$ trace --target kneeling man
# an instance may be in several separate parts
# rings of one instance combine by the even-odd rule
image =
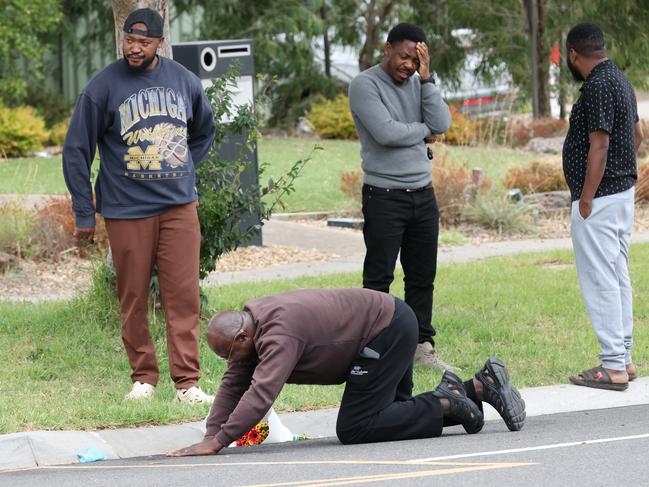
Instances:
[[[307,384],[346,384],[337,420],[336,433],[341,443],[348,444],[439,437],[444,426],[462,424],[467,433],[478,433],[484,424],[481,401],[486,401],[497,409],[510,430],[521,430],[525,417],[525,404],[519,393],[510,383],[507,369],[499,358],[490,358],[472,380],[463,383],[455,374],[446,370],[437,389],[412,397],[413,356],[418,342],[418,323],[414,313],[407,304],[391,295],[367,289],[314,289],[291,292],[250,300],[241,311],[218,312],[210,321],[207,332],[208,344],[215,353],[226,360],[228,364],[208,417],[205,437],[202,442],[168,454],[172,456],[208,455],[215,454],[252,428],[270,408],[286,383]]]

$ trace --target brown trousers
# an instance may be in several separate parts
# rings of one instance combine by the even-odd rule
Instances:
[[[157,264],[161,298],[166,318],[166,328],[170,373],[177,389],[185,389],[196,385],[200,376],[198,337],[200,308],[199,287],[199,269],[200,231],[195,202],[171,208],[156,216],[139,219],[105,219],[117,278],[117,288],[122,320],[122,338],[132,370],[131,380],[156,385],[159,377],[154,344],[149,333],[148,312],[149,289],[153,265]]]

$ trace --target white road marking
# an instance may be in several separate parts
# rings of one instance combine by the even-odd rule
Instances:
[[[477,457],[498,455],[536,451],[570,447],[614,442],[649,438],[649,433],[637,435],[579,441],[545,445],[513,449],[489,451],[465,454],[460,454],[408,460],[404,463],[426,462]]]

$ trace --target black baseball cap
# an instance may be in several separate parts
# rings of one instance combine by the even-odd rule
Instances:
[[[133,11],[129,14],[124,23],[123,29],[126,33],[142,35],[148,37],[155,38],[159,38],[163,36],[163,20],[161,15],[155,10],[147,8],[142,8]],[[138,22],[146,25],[147,30],[135,29],[131,27]]]

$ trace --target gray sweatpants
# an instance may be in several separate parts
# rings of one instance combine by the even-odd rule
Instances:
[[[625,365],[632,362],[631,356],[633,323],[632,292],[628,269],[628,256],[629,244],[634,218],[634,202],[635,188],[631,188],[623,192],[593,199],[592,214],[584,221],[579,212],[578,201],[572,202],[571,223],[571,234],[581,291],[591,322],[601,348],[600,359],[605,368],[621,371],[625,369]]]

